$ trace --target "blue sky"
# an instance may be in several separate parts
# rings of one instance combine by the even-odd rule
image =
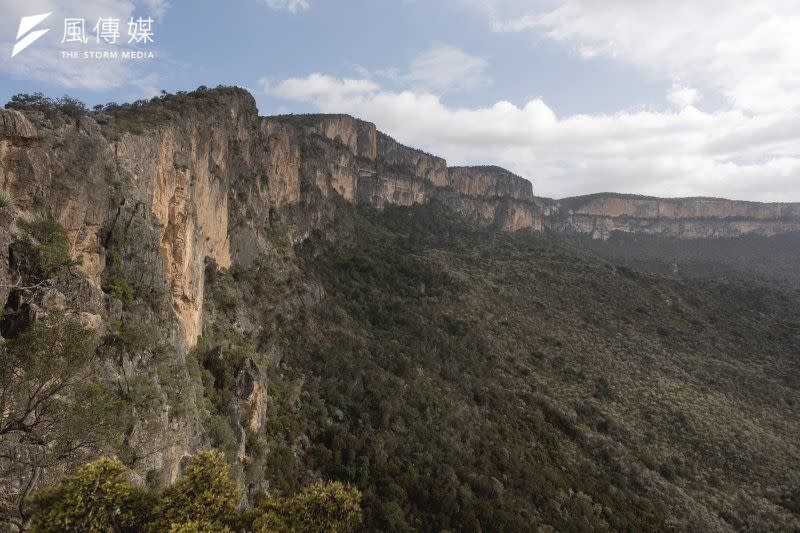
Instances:
[[[90,104],[146,98],[163,89],[173,91],[220,84],[246,86],[253,94],[263,115],[287,112],[346,112],[369,120],[400,140],[446,157],[451,164],[498,163],[532,180],[539,194],[561,196],[610,190],[667,196],[704,195],[775,201],[800,201],[800,46],[794,36],[800,32],[800,10],[793,1],[769,0],[740,7],[721,0],[692,1],[574,0],[363,0],[240,0],[228,2],[168,0],[0,0],[5,15],[0,22],[0,100],[22,91],[74,95]],[[85,18],[88,35],[99,16],[122,19],[121,40],[127,41],[126,21],[131,17],[153,17],[153,42],[134,47],[155,57],[138,60],[62,59],[63,50],[126,50],[129,45],[62,44],[65,17]],[[10,58],[21,17],[52,12],[38,27],[51,30],[14,58]]]

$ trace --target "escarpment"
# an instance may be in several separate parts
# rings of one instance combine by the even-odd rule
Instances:
[[[291,244],[300,241],[335,217],[335,198],[381,209],[388,204],[405,206],[438,200],[471,221],[506,231],[547,229],[570,233],[584,233],[603,240],[616,231],[681,237],[733,237],[752,233],[766,235],[800,230],[800,204],[763,204],[714,199],[662,199],[610,194],[555,200],[536,197],[531,182],[497,166],[448,167],[444,159],[403,145],[376,129],[375,125],[344,115],[289,115],[259,118],[253,97],[239,88],[192,92],[179,100],[143,102],[108,114],[101,112],[76,118],[46,116],[35,111],[1,111],[0,179],[4,188],[20,199],[18,208],[23,214],[33,208],[34,199],[67,230],[72,254],[88,283],[98,291],[110,259],[104,244],[139,220],[149,236],[141,242],[155,247],[141,254],[142,270],[163,281],[176,321],[183,350],[192,347],[201,333],[205,265],[210,261],[223,268],[249,264],[268,250],[264,232],[281,232]]]
[[[745,320],[714,329],[726,310],[706,291],[710,308],[687,305],[695,291],[664,280],[659,291],[625,270],[573,251],[557,235],[497,235],[518,230],[585,234],[599,240],[609,238],[615,231],[690,239],[800,231],[800,204],[762,204],[705,198],[661,199],[608,193],[557,200],[537,196],[529,180],[496,166],[448,167],[444,159],[399,143],[374,125],[345,115],[259,116],[253,97],[236,87],[172,94],[131,104],[101,106],[93,112],[56,106],[53,101],[0,111],[0,344],[64,314],[92,330],[86,384],[81,393],[99,394],[100,411],[115,414],[112,428],[102,420],[77,429],[93,437],[69,462],[100,455],[119,455],[140,483],[157,488],[178,478],[186,457],[199,449],[221,448],[233,464],[236,480],[250,497],[293,486],[270,485],[266,473],[277,472],[275,478],[310,480],[349,460],[348,472],[379,484],[393,483],[401,469],[385,467],[387,457],[403,460],[403,442],[431,443],[438,450],[468,450],[453,465],[470,465],[468,493],[494,508],[488,498],[517,491],[529,495],[528,471],[522,471],[512,454],[506,466],[482,479],[471,477],[485,466],[469,457],[474,433],[499,446],[509,424],[527,428],[530,422],[559,445],[588,443],[572,418],[574,412],[606,442],[610,426],[592,409],[586,398],[616,402],[606,382],[583,379],[602,366],[610,377],[633,368],[630,383],[643,389],[617,389],[647,397],[651,384],[640,376],[651,376],[678,346],[678,364],[668,375],[681,378],[663,391],[677,391],[691,375],[704,395],[715,378],[686,370],[684,349],[697,350],[700,370],[707,368],[709,353],[730,373],[728,348],[755,338],[741,350],[741,362],[778,339],[783,354],[796,345],[761,312],[743,314]],[[560,390],[574,354],[578,389],[564,414],[541,403],[545,389]],[[784,377],[765,376],[763,365],[722,392],[727,399],[745,382],[771,394]],[[34,482],[17,473],[4,482],[19,493],[19,487],[53,484],[65,467],[36,469]],[[431,432],[454,421],[449,407],[468,397],[459,431],[441,445]],[[628,455],[612,468],[586,470],[569,448],[562,463],[587,474],[588,487],[597,486],[594,471],[619,472],[618,465],[633,464]],[[705,331],[721,332],[702,347],[676,345]],[[6,436],[4,450],[14,472],[20,440]],[[488,389],[484,377],[519,370],[519,382],[498,381]],[[789,270],[796,264],[796,235],[785,235]],[[712,389],[701,413],[718,413],[720,391]],[[530,419],[511,419],[518,406],[542,404]],[[563,492],[553,492],[553,502],[581,493],[566,477]],[[401,413],[392,399],[422,391]],[[789,403],[779,396],[764,399],[782,414]],[[631,360],[619,363],[620,341],[630,343]],[[764,323],[763,336],[741,334],[742,328]],[[726,415],[737,439],[741,410]],[[428,472],[445,483],[440,494],[451,494],[450,475]],[[533,433],[520,433],[517,450],[527,450]],[[529,387],[530,395],[506,397],[499,392]],[[600,341],[606,359],[598,367],[592,354]],[[780,302],[765,292],[758,300],[766,309]],[[613,307],[618,295],[633,290],[639,295]],[[551,372],[551,387],[529,378]],[[673,450],[664,450],[659,464],[672,465]],[[520,473],[519,482],[508,481],[499,471]],[[95,446],[100,422],[108,440]],[[668,438],[687,429],[682,424],[666,431]],[[638,427],[652,429],[651,410]],[[38,450],[45,445],[29,439],[26,450]],[[768,455],[793,458],[779,447]],[[376,452],[351,448],[367,442]],[[654,408],[663,405],[662,396],[652,395]],[[507,402],[505,410],[495,410],[495,400]],[[496,414],[496,426],[480,426]]]
[[[565,199],[557,202],[558,211],[550,219],[549,226],[556,231],[590,234],[593,238],[606,239],[615,231],[638,234],[658,235],[684,239],[738,237],[750,234],[768,236],[791,232],[800,231],[800,203],[761,203],[711,198],[688,198],[666,199],[608,193]]]

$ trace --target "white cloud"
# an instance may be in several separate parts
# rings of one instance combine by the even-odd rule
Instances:
[[[488,64],[486,59],[471,55],[452,45],[437,43],[428,50],[418,55],[411,61],[407,74],[403,75],[401,79],[420,89],[440,93],[474,88],[485,84],[484,72]]]
[[[143,16],[151,16],[158,20],[162,19],[169,6],[166,0],[22,0],[8,2],[0,19],[0,35],[15,36],[20,17],[39,13],[54,12],[37,27],[51,29],[48,33],[13,59],[4,51],[12,49],[13,42],[0,42],[0,71],[17,78],[60,86],[68,90],[78,88],[100,91],[124,87],[137,99],[157,94],[157,77],[152,73],[145,72],[146,64],[139,65],[125,60],[67,59],[61,57],[61,51],[116,51],[120,53],[127,48],[125,39],[127,28],[124,23],[120,24],[121,44],[111,45],[91,41],[93,22],[100,17],[115,17],[124,21],[133,15],[135,8]],[[87,45],[70,48],[69,43],[60,44],[63,34],[63,20],[68,17],[85,18],[85,31],[90,40]],[[159,28],[156,23],[153,28],[157,40]]]
[[[679,85],[674,85],[667,94],[667,100],[674,105],[680,108],[691,106],[700,100],[701,96],[697,89],[688,87],[683,87]]]
[[[300,11],[304,11],[310,9],[310,5],[308,0],[263,0],[264,3],[270,8],[277,11],[280,10],[286,10],[293,14],[295,14]]]
[[[304,78],[290,78],[282,81],[276,85],[272,85],[267,78],[262,78],[259,83],[265,93],[281,98],[305,102],[311,102],[323,98],[342,99],[360,94],[372,92],[378,89],[377,85],[370,80],[362,79],[339,79],[318,73],[314,73]]]
[[[560,0],[534,4],[521,0],[461,0],[487,14],[495,31],[507,32],[531,31],[537,35],[589,53],[580,52],[584,58],[602,54],[626,62],[654,75],[671,80],[691,80],[693,85],[702,84],[723,94],[734,107],[754,112],[796,109],[800,106],[800,5],[796,0],[762,0],[758,2],[731,2],[727,0],[655,0],[641,1],[619,0]]]
[[[375,122],[379,128],[404,142],[446,157],[450,164],[475,163],[498,163],[533,180],[536,194],[562,196],[609,190],[666,196],[705,195],[779,201],[800,200],[800,159],[797,148],[800,144],[800,112],[755,115],[736,109],[707,112],[688,106],[672,111],[636,110],[612,114],[557,116],[544,101],[535,98],[521,108],[503,100],[487,107],[469,108],[450,107],[433,93],[416,91],[388,92],[368,80],[344,80],[315,73],[307,78],[295,78],[267,87],[270,94],[309,103],[322,112],[348,113]]]

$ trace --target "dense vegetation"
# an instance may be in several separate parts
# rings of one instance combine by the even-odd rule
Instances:
[[[333,240],[315,236],[291,252],[277,253],[250,269],[210,270],[206,336],[198,350],[208,390],[221,420],[230,418],[225,398],[235,394],[231,380],[250,357],[267,365],[271,400],[266,431],[248,439],[248,474],[290,492],[316,476],[354,483],[364,494],[365,526],[389,530],[529,530],[536,525],[570,531],[607,530],[759,530],[800,528],[800,450],[797,443],[800,420],[800,298],[797,293],[756,281],[686,281],[641,273],[597,259],[563,238],[545,234],[499,234],[471,227],[436,205],[341,215]],[[215,346],[235,356],[209,358]],[[228,369],[210,362],[228,360]]]
[[[179,117],[181,113],[199,106],[207,109],[221,105],[221,99],[228,95],[245,93],[241,88],[220,85],[212,90],[203,85],[192,91],[180,91],[173,93],[162,90],[159,96],[127,103],[110,102],[93,106],[91,110],[81,101],[68,95],[58,98],[48,97],[39,92],[16,94],[5,104],[5,108],[28,112],[28,118],[32,118],[36,122],[57,120],[64,117],[78,122],[82,116],[91,115],[103,128],[103,133],[109,138],[116,139],[124,132],[142,133],[148,128],[166,123]]]
[[[360,522],[368,530],[687,530],[790,530],[800,528],[800,294],[739,271],[741,279],[686,279],[643,272],[598,258],[585,249],[597,245],[548,234],[502,234],[470,226],[438,204],[377,212],[341,206],[334,223],[301,244],[290,246],[279,231],[265,230],[269,251],[250,265],[226,270],[208,264],[203,338],[184,361],[153,324],[161,299],[152,283],[129,268],[131,251],[112,233],[106,243],[108,261],[100,284],[115,314],[100,339],[68,312],[37,315],[29,293],[46,295],[55,286],[68,292],[71,267],[64,229],[45,217],[20,222],[8,258],[14,284],[0,323],[4,339],[0,347],[0,477],[23,483],[0,483],[0,520],[38,530],[195,531],[343,531]],[[187,463],[178,482],[165,487],[166,474],[148,468],[147,456],[164,442],[149,442],[148,435],[163,434],[197,392],[204,434],[221,453],[204,453]],[[782,240],[752,242],[792,253]],[[33,486],[50,486],[31,496]]]
[[[198,453],[188,461],[181,479],[159,494],[133,485],[125,477],[130,473],[119,460],[104,457],[83,466],[54,486],[37,493],[32,499],[33,509],[32,530],[40,532],[83,531],[206,532],[245,531],[264,532],[301,531],[338,532],[349,531],[359,524],[361,515],[359,491],[340,483],[318,484],[304,489],[292,498],[265,496],[250,510],[240,508],[241,490],[230,477],[230,466],[220,452],[211,451]]]
[[[800,233],[789,233],[769,237],[754,235],[728,239],[679,239],[654,236],[614,233],[608,241],[593,240],[587,237],[578,238],[581,244],[599,255],[617,263],[643,270],[665,274],[676,274],[687,277],[754,277],[800,290],[800,271],[796,268],[800,260]]]

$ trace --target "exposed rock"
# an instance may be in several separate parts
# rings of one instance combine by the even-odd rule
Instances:
[[[0,137],[15,139],[27,139],[35,137],[37,134],[36,128],[31,123],[23,114],[15,110],[7,109],[0,109]]]
[[[46,138],[46,142],[15,146],[1,140],[3,154],[0,175],[4,186],[21,198],[21,207],[27,209],[35,196],[44,197],[47,211],[67,229],[72,255],[87,278],[98,288],[106,260],[102,234],[124,211],[114,203],[120,199],[141,218],[140,206],[149,206],[155,233],[146,239],[156,242],[168,293],[186,346],[191,348],[201,331],[205,262],[210,259],[223,268],[251,264],[268,247],[260,232],[280,224],[291,243],[299,241],[334,215],[333,196],[382,209],[385,204],[406,205],[439,200],[471,220],[507,231],[552,229],[607,238],[614,231],[638,232],[687,238],[757,233],[766,235],[800,230],[799,204],[761,204],[713,199],[661,199],[607,194],[556,201],[533,197],[531,182],[499,167],[447,167],[444,159],[405,146],[375,129],[375,125],[344,115],[292,115],[259,119],[252,96],[240,90],[206,92],[203,100],[149,128],[108,139],[90,117],[39,132],[22,112],[2,110],[3,137]],[[50,146],[60,145],[57,157]]]
[[[310,115],[306,117],[309,130],[334,141],[340,142],[347,146],[355,155],[369,159],[374,161],[377,151],[377,145],[376,141],[377,131],[374,124],[356,119],[348,115]]]
[[[533,201],[533,195],[531,182],[497,166],[476,166],[472,167],[448,167],[448,175],[450,184],[461,193],[471,197],[493,198],[498,197]]]
[[[68,238],[71,258],[76,262],[67,285],[56,294],[41,294],[45,305],[6,287],[0,294],[6,302],[6,319],[0,326],[5,337],[15,335],[42,308],[66,308],[100,334],[129,317],[121,301],[100,290],[113,272],[137,288],[136,299],[161,340],[167,338],[176,369],[173,383],[164,386],[153,376],[154,389],[166,398],[170,387],[186,387],[186,405],[159,411],[156,426],[136,425],[129,438],[160,447],[142,462],[144,468],[162,468],[168,480],[177,477],[183,457],[208,443],[200,422],[203,408],[191,392],[202,386],[187,371],[186,355],[202,333],[206,267],[213,262],[219,268],[250,268],[264,258],[278,261],[271,239],[280,238],[290,247],[317,230],[325,232],[341,211],[342,202],[358,203],[382,209],[387,205],[408,205],[439,201],[473,222],[506,231],[550,229],[607,238],[615,231],[667,235],[684,238],[737,236],[752,233],[767,235],[800,230],[800,204],[762,204],[711,199],[660,199],[606,194],[558,201],[534,197],[531,182],[498,167],[447,167],[445,160],[399,143],[370,124],[344,115],[259,117],[252,96],[240,89],[223,89],[183,95],[173,107],[156,102],[128,109],[128,115],[32,122],[25,113],[0,109],[0,186],[18,199],[13,212],[0,212],[0,249],[6,262],[17,219],[51,218],[61,223]],[[245,423],[252,429],[263,426],[267,401],[265,372],[250,360],[237,377],[238,394],[249,415]],[[274,304],[276,314],[291,306],[315,307],[324,296],[320,287],[307,287]],[[266,341],[267,364],[279,365],[284,354]],[[9,272],[2,273],[3,285],[12,285]]]
[[[449,186],[446,161],[439,157],[402,145],[386,134],[378,132],[378,157],[388,163],[413,176],[423,179],[436,187]]]
[[[608,239],[614,231],[644,234],[650,234],[681,238],[736,237],[749,234],[772,235],[800,230],[800,203],[760,203],[709,198],[664,199],[608,193],[572,198],[554,202],[554,214],[547,221],[548,226],[558,231],[590,234],[593,238]]]
[[[253,434],[258,434],[263,426],[266,417],[267,397],[267,392],[266,379],[257,364],[252,359],[247,358],[244,362],[237,376],[236,389],[237,396],[243,403],[245,407],[244,412],[246,416],[245,425]]]

